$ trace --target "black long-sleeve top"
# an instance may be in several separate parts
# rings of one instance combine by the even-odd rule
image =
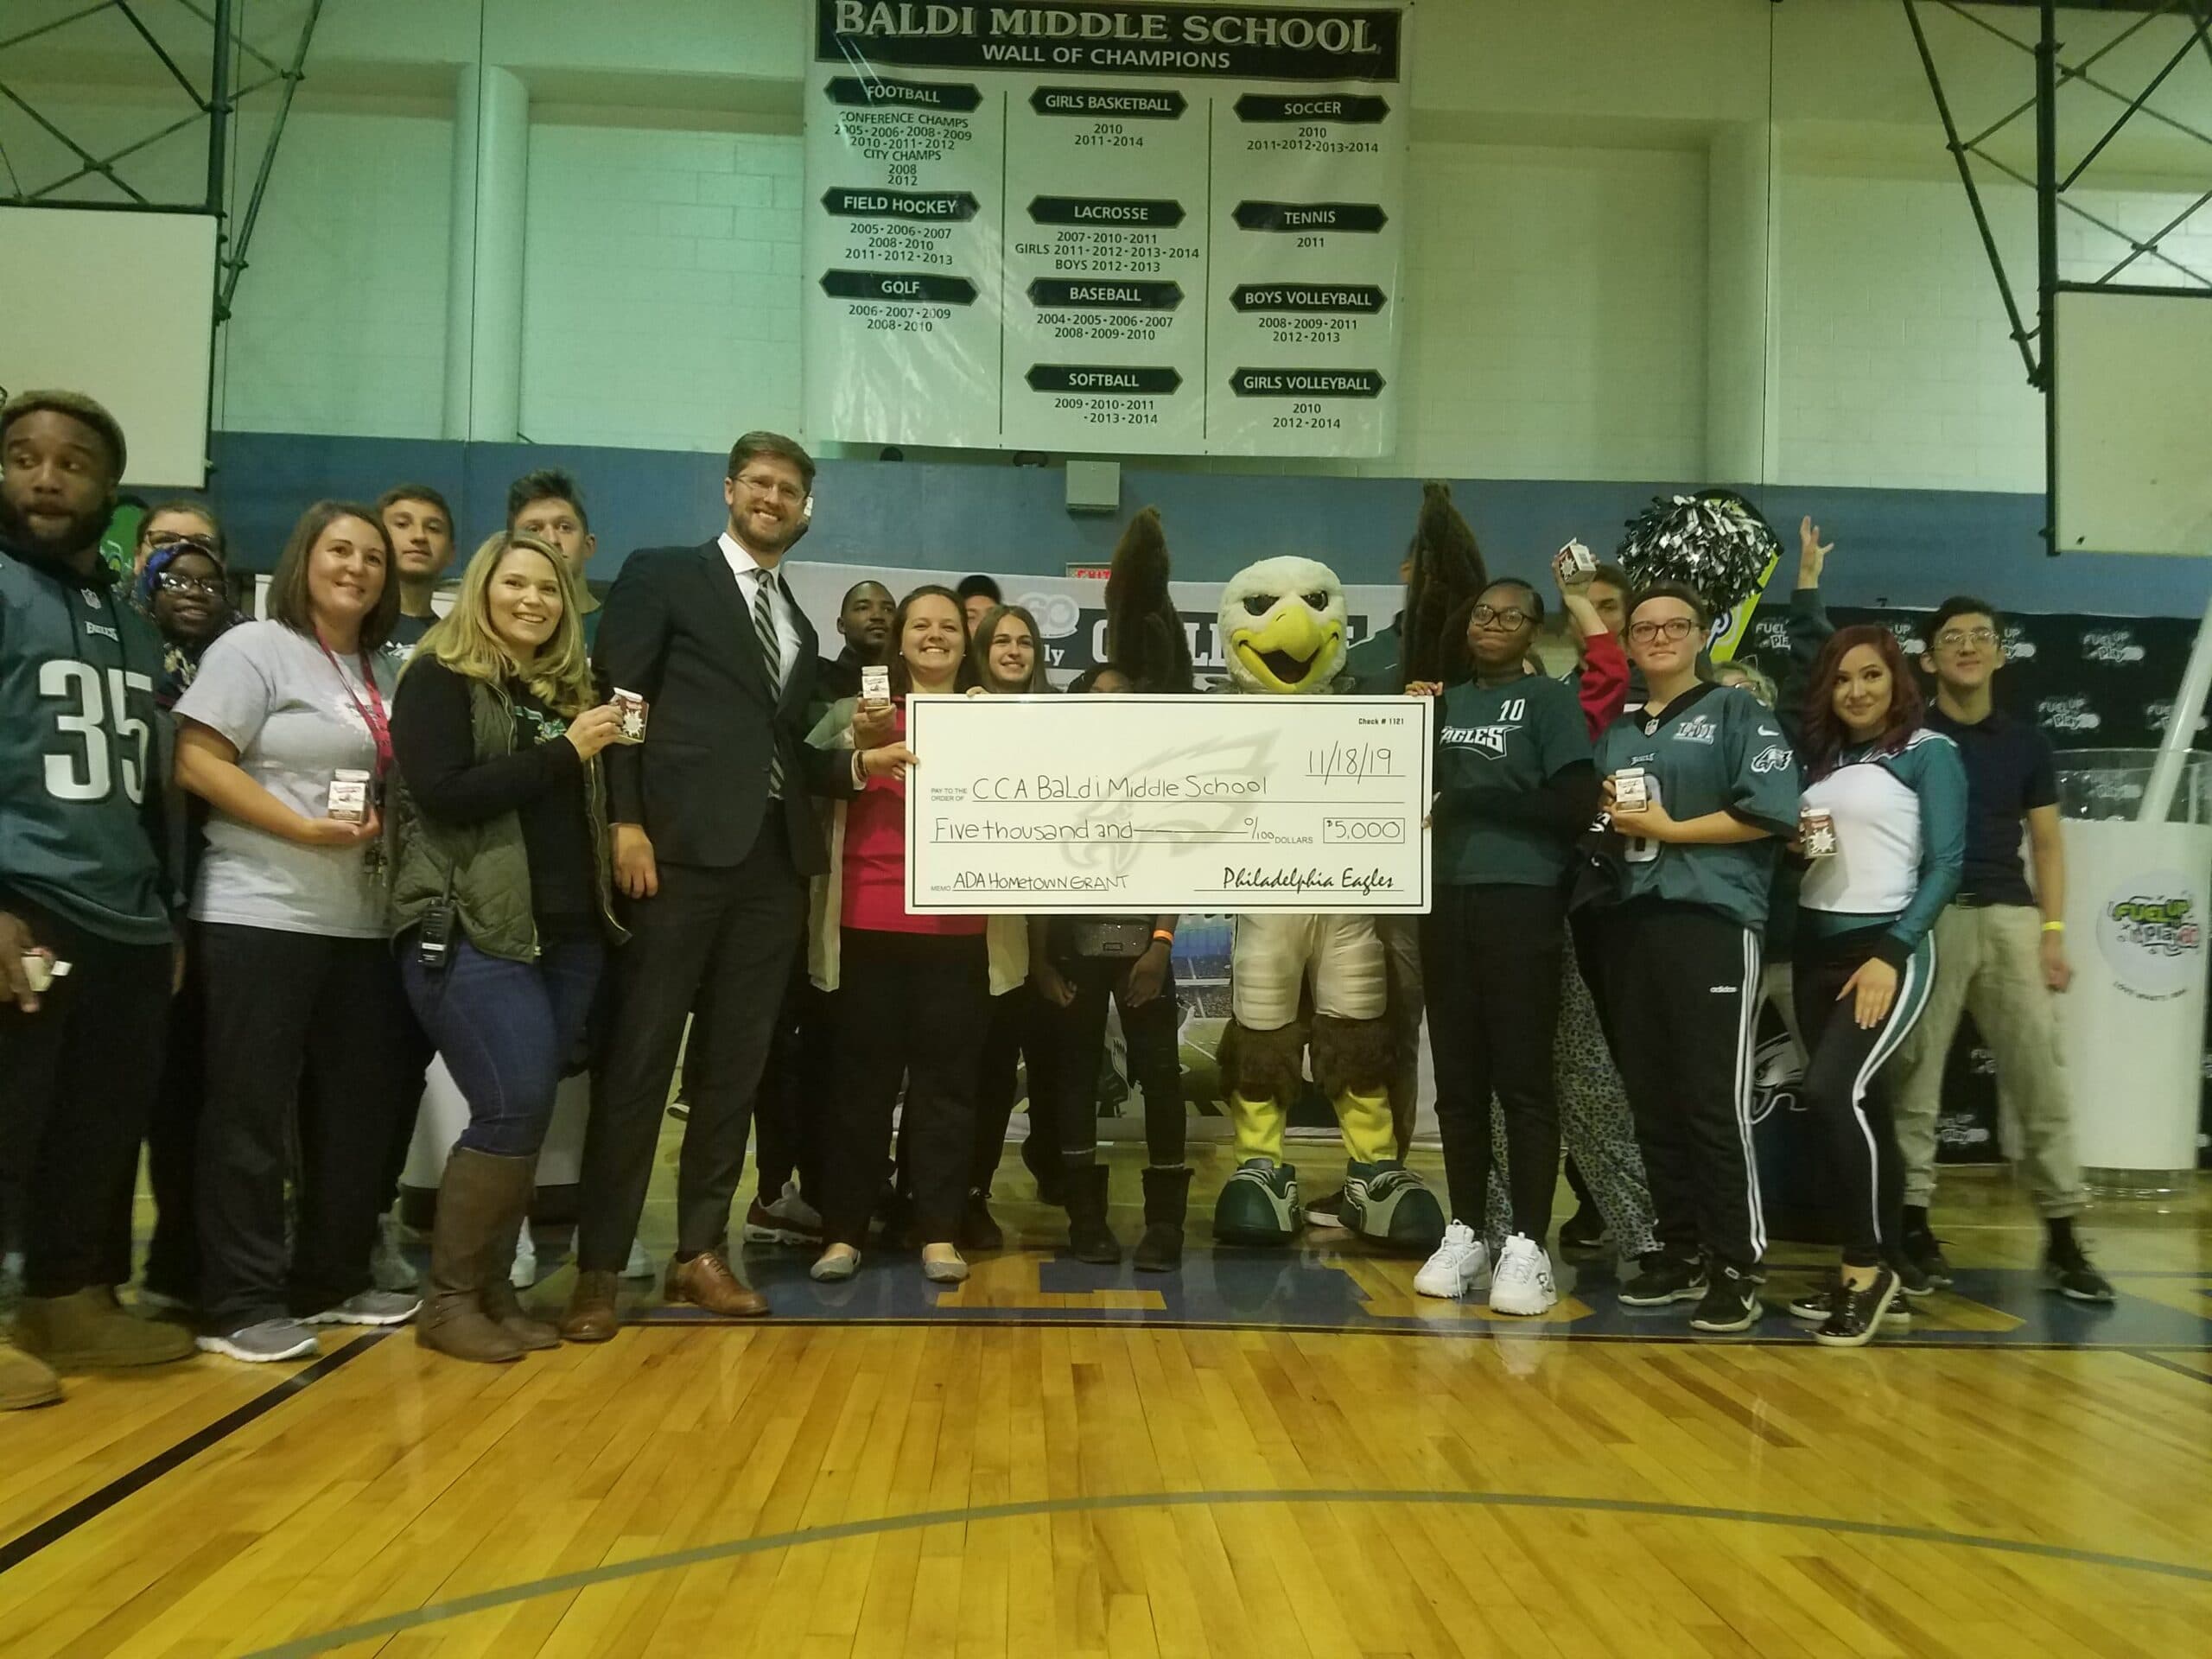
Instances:
[[[512,709],[515,747],[509,754],[480,760],[475,753],[468,679],[434,658],[411,663],[395,696],[391,719],[395,759],[419,810],[431,819],[458,825],[477,824],[512,811],[518,818],[530,867],[532,911],[541,933],[585,933],[595,928],[594,856],[588,816],[583,763],[574,745],[564,740],[569,721],[512,677],[502,688]]]

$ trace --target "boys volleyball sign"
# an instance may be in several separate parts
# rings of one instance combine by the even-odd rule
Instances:
[[[1395,448],[1408,108],[1403,79],[1411,7],[898,4],[889,0],[818,0],[806,105],[805,339],[809,429],[836,440],[1107,453],[1382,455]]]

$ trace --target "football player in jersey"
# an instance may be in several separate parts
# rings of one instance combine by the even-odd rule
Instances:
[[[0,406],[0,1039],[2,1201],[23,1206],[14,1222],[25,1249],[24,1294],[13,1323],[14,1350],[0,1349],[0,1408],[38,1404],[59,1396],[54,1371],[155,1363],[187,1357],[194,1349],[188,1331],[135,1318],[116,1302],[104,1244],[108,1221],[135,1182],[138,1147],[162,1069],[175,966],[175,890],[169,842],[169,727],[155,702],[163,651],[151,624],[119,594],[98,550],[125,464],[125,442],[118,423],[92,399],[70,391],[27,391]]]

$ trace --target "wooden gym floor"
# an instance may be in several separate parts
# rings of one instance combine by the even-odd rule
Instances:
[[[814,1287],[795,1253],[753,1251],[748,1262],[779,1317],[743,1326],[656,1312],[609,1343],[478,1368],[424,1355],[407,1333],[330,1335],[317,1363],[257,1369],[207,1357],[160,1376],[73,1379],[62,1405],[0,1417],[0,1655],[556,1656],[1303,1655],[2092,1656],[2152,1659],[2212,1653],[2212,1222],[2203,1191],[2171,1211],[2109,1205],[2085,1235],[2122,1292],[2115,1309],[2079,1309],[2037,1288],[2034,1224],[2002,1176],[1951,1176],[1937,1222],[1962,1273],[1903,1336],[1847,1354],[1816,1350],[1777,1306],[1752,1338],[1691,1339],[1681,1311],[1630,1321],[1592,1273],[1545,1322],[1506,1322],[1410,1295],[1413,1264],[1321,1243],[1285,1257],[1212,1252],[1198,1240],[1226,1153],[1204,1152],[1185,1272],[1162,1280],[1057,1260],[1052,1211],[1002,1200],[1011,1243],[950,1295],[925,1290],[911,1260],[874,1260],[851,1287]],[[537,1299],[557,1306],[570,1278],[550,1240]],[[1123,1234],[1134,1236],[1134,1167],[1116,1168]],[[666,1241],[665,1208],[648,1215],[648,1244]],[[1001,1192],[1031,1191],[1012,1157]],[[1770,1302],[1802,1281],[1776,1271]]]

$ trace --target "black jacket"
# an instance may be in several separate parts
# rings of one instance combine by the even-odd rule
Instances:
[[[660,861],[724,868],[743,862],[758,836],[767,802],[770,753],[779,754],[785,782],[783,807],[794,861],[804,874],[827,871],[825,838],[810,795],[851,796],[850,752],[814,749],[803,740],[817,665],[817,635],[798,613],[799,650],[789,677],[774,698],[746,595],[716,540],[698,546],[640,550],[626,559],[603,608],[594,658],[596,669],[611,687],[641,694],[650,705],[644,743],[611,746],[604,753],[613,822],[642,824]]]

